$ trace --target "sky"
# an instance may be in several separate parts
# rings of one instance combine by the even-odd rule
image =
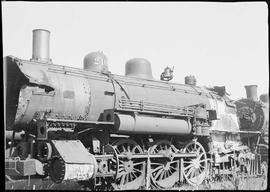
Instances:
[[[126,61],[132,58],[144,58],[150,61],[154,78],[158,79],[166,66],[174,67],[174,83],[184,83],[184,76],[193,75],[197,78],[197,86],[225,86],[232,99],[238,99],[246,96],[244,86],[252,84],[258,85],[258,96],[263,93],[267,93],[269,89],[268,20],[268,10],[266,2],[233,2],[229,3],[191,2],[70,2],[2,2],[2,22],[3,56],[12,55],[24,59],[30,59],[32,55],[32,30],[39,28],[50,30],[50,56],[54,64],[83,68],[83,58],[90,52],[102,50],[108,59],[109,70],[114,74],[124,75]]]

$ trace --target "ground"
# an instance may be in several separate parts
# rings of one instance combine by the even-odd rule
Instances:
[[[183,186],[173,188],[173,190],[234,190],[238,188],[240,190],[265,190],[267,185],[267,181],[263,178],[261,177],[259,178],[240,179],[239,182],[226,181],[220,182],[214,182],[216,183],[211,182],[207,184],[205,183],[198,186],[197,186],[181,185]],[[19,180],[15,182],[9,181],[7,181],[5,185],[6,189],[17,189],[48,190],[84,190],[77,182],[67,181],[60,184],[56,184],[51,181],[47,179],[30,179],[30,183],[28,180]]]

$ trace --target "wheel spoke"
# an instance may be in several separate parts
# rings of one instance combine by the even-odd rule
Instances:
[[[122,175],[120,182],[120,186],[123,186],[125,179],[125,175],[126,174]]]
[[[200,164],[199,166],[201,166],[199,167],[205,169],[205,167]]]
[[[164,179],[164,175],[166,172],[164,169],[161,173],[160,179]]]
[[[135,180],[137,177],[135,173],[133,172],[130,173],[134,176]]]
[[[116,147],[116,149],[115,149],[118,154],[120,154],[121,153],[119,149]]]
[[[120,166],[118,170],[119,172],[124,171],[124,167],[121,167],[120,169]]]
[[[200,169],[197,169],[196,172],[196,177],[200,175]]]
[[[168,178],[170,175],[169,170],[166,170],[165,173],[165,178]]]
[[[192,163],[186,167],[184,167],[184,170],[188,169],[194,165]]]
[[[124,151],[121,152],[125,152],[126,151],[124,145],[120,145],[122,146],[122,150]]]
[[[164,165],[162,163],[152,162],[151,161],[151,165],[155,165],[162,166]]]
[[[176,171],[177,169],[173,167],[169,167],[172,169]]]
[[[191,174],[191,178],[193,178],[195,174],[196,170],[195,168],[194,168]]]
[[[132,148],[131,152],[134,153],[140,153],[140,151],[138,147],[133,147],[135,148]]]
[[[197,152],[196,144],[194,145],[193,146],[193,151],[196,152]]]
[[[199,163],[206,162],[206,159],[202,159],[204,160],[200,160]]]
[[[172,162],[168,162],[171,167],[173,164],[177,164],[179,162],[177,161],[170,161]]]
[[[142,171],[138,169],[134,168],[133,169],[134,171],[139,172],[141,173]]]
[[[192,161],[183,161],[183,163],[192,164]]]
[[[152,169],[152,173],[153,173],[163,168],[162,166],[159,166],[153,170]]]
[[[202,152],[197,158],[197,159],[201,159],[204,154]]]
[[[189,176],[194,169],[193,167],[191,168],[190,168],[186,175],[187,176]]]
[[[199,173],[203,172],[202,168],[201,167],[200,165],[198,169]]]
[[[141,165],[145,162],[141,161],[143,162],[138,162],[133,164],[133,166]]]
[[[171,175],[173,173],[171,169],[173,167],[170,167],[169,171],[168,169],[169,175]]]
[[[129,174],[130,181],[132,181],[133,180],[133,176],[131,171]]]
[[[130,173],[129,172],[126,176],[126,183],[130,182],[129,181],[129,177]]]
[[[127,146],[127,151],[130,152],[131,152],[130,147],[130,145]]]
[[[158,176],[162,173],[163,169],[160,169],[156,174],[154,178],[157,179]]]
[[[115,159],[111,159],[112,162],[115,163],[116,163],[116,160]]]
[[[190,178],[195,178],[197,173],[197,169],[195,167],[192,174],[191,173],[192,177]]]

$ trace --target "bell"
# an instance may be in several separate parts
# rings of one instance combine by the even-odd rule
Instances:
[[[171,69],[171,68],[167,66],[164,70],[165,71],[161,74],[160,79],[164,81],[170,81],[173,77],[173,69]]]

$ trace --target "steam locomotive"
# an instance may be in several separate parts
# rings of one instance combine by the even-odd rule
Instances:
[[[43,29],[35,29],[33,33],[33,54],[31,60],[25,60],[10,56],[4,57],[4,75],[6,148],[5,169],[6,175],[15,176],[34,176],[48,177],[57,183],[68,180],[75,180],[93,187],[99,187],[109,186],[117,190],[139,189],[143,188],[168,189],[178,184],[185,183],[192,185],[200,185],[205,179],[211,179],[226,175],[242,174],[248,176],[254,176],[261,175],[266,171],[268,163],[268,153],[263,149],[268,149],[268,94],[260,102],[256,97],[256,86],[250,86],[246,87],[248,98],[235,101],[230,99],[224,87],[197,87],[195,76],[187,76],[184,84],[169,83],[172,71],[167,68],[161,76],[161,80],[155,80],[152,75],[150,62],[145,59],[137,58],[129,60],[126,64],[125,76],[113,74],[108,70],[107,57],[101,52],[94,52],[85,56],[83,69],[69,67],[54,64],[49,55],[49,42],[50,32]]]

